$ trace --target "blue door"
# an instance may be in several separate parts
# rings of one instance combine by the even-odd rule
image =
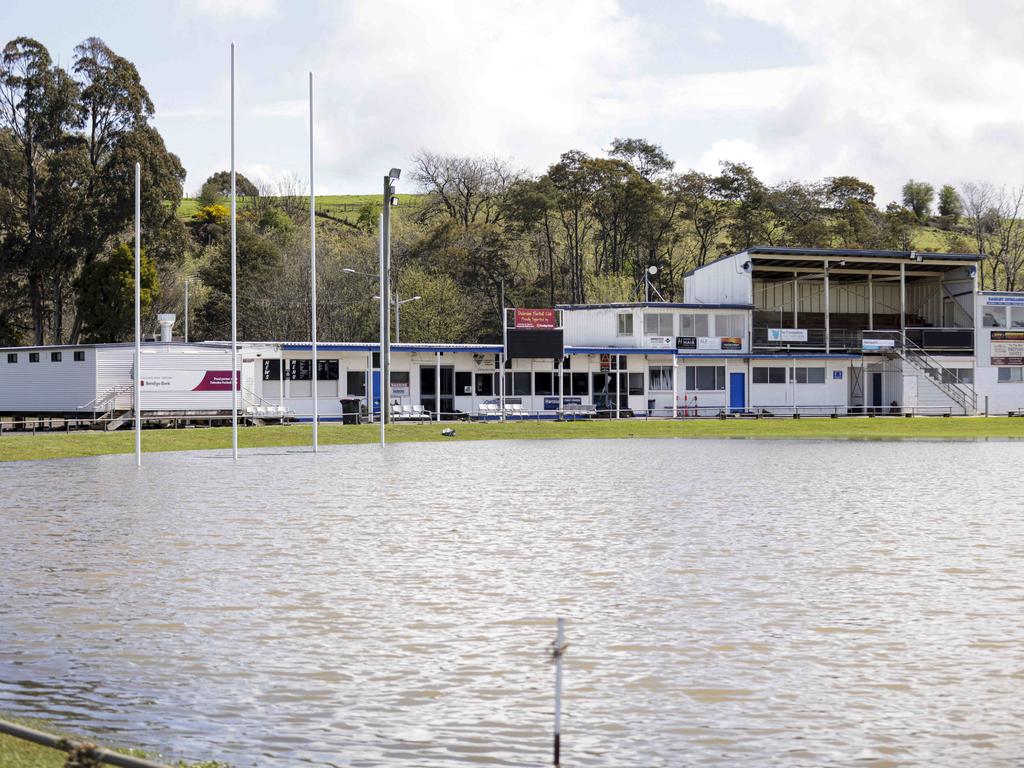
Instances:
[[[729,390],[729,402],[731,411],[736,413],[745,411],[745,374],[741,372],[730,373]]]
[[[380,389],[381,375],[379,370],[374,370],[372,374],[372,409],[374,414],[380,414]]]

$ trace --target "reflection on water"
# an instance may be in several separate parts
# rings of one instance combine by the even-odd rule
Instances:
[[[65,727],[190,758],[217,758],[247,765],[538,765],[549,759],[553,673],[545,655],[559,613],[569,619],[563,751],[570,765],[657,766],[1012,765],[1024,754],[1021,708],[1024,496],[1022,444],[886,444],[632,440],[418,445],[336,447],[320,455],[248,452],[238,464],[208,455],[148,455],[140,473],[125,456],[0,467],[0,709],[53,717]]]

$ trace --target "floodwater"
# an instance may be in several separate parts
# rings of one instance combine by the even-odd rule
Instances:
[[[1013,443],[897,443],[623,440],[601,441],[456,443],[328,448],[317,457],[294,449],[246,453],[237,464],[215,454],[146,455],[140,472],[129,456],[3,465],[0,474],[0,710],[43,716],[109,743],[138,745],[178,757],[251,765],[412,766],[477,765],[535,766],[550,761],[554,673],[546,654],[559,614],[567,619],[563,761],[570,766],[1011,766],[1024,761],[1024,445]]]

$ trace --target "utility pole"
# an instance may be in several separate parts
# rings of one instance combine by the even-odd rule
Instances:
[[[390,313],[391,309],[390,268],[391,255],[390,234],[390,208],[397,203],[395,182],[399,179],[401,170],[393,167],[384,178],[383,197],[383,229],[382,264],[380,289],[384,310],[384,324],[385,330],[381,352],[381,387],[382,391],[381,404],[381,417],[385,424],[391,422],[390,405]]]

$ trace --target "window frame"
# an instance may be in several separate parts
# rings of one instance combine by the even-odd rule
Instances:
[[[39,352],[29,352],[29,358],[28,363],[40,363],[40,356]]]
[[[674,317],[672,313],[662,312],[643,312],[643,326],[644,336],[653,336],[670,337],[674,336]],[[656,327],[652,330],[649,326],[653,323]],[[663,326],[667,322],[668,326],[667,331]]]
[[[630,337],[634,336],[634,316],[632,312],[619,312],[616,316],[616,335],[619,337]],[[628,330],[624,330],[623,325],[628,325]],[[624,323],[624,319],[628,319],[628,322]]]
[[[648,367],[648,388],[650,392],[673,392],[674,366],[664,366],[657,365]],[[667,386],[664,385],[667,379]]]
[[[85,350],[77,350],[73,352],[73,362],[85,362],[86,357],[85,356]]]
[[[18,353],[8,353],[6,358],[8,364],[18,364]]]

